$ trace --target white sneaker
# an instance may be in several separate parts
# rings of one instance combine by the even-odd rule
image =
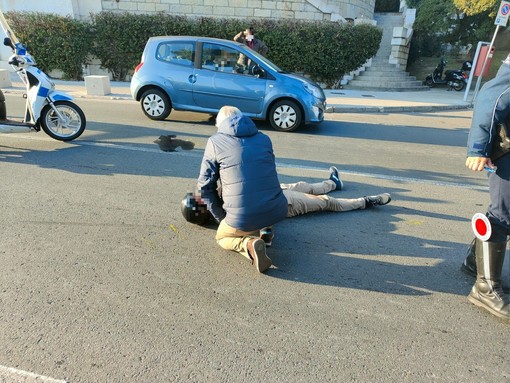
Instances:
[[[373,207],[379,205],[384,205],[388,204],[391,200],[391,195],[388,193],[384,193],[382,194],[371,196],[366,196],[364,197],[365,201],[365,208],[368,208]]]

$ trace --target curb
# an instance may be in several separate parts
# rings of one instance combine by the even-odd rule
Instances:
[[[465,110],[472,109],[473,105],[471,104],[466,104],[462,105],[440,105],[418,106],[347,106],[333,106],[326,109],[325,113],[402,113],[419,112],[423,113],[440,111],[451,110]]]
[[[466,103],[464,104],[460,104],[424,105],[400,106],[375,106],[353,105],[333,105],[326,108],[325,113],[342,113],[346,114],[357,113],[427,113],[440,111],[457,110],[466,110],[474,108],[472,103]],[[65,92],[76,99],[83,99],[87,98],[92,99],[123,100],[132,100],[131,96],[123,93],[111,93],[103,96],[99,95],[88,95],[81,91],[76,91],[69,89],[59,89],[57,83],[57,89]],[[4,94],[21,94],[25,92],[25,90],[18,87],[3,88],[2,90]]]
[[[72,92],[66,92],[74,98],[77,99],[97,99],[118,100],[129,100],[134,101],[130,96],[114,93],[110,93],[103,96],[104,95],[89,95],[75,94]]]

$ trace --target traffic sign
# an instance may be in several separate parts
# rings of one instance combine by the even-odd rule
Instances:
[[[508,20],[510,12],[510,2],[506,1],[502,1],[497,15],[495,21],[495,25],[506,27]]]

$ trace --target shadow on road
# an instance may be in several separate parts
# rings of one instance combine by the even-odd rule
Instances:
[[[419,144],[439,146],[444,146],[465,147],[467,138],[467,129],[470,123],[466,121],[466,128],[452,129],[432,128],[429,126],[419,126],[397,125],[395,124],[387,125],[376,123],[369,123],[365,122],[361,123],[334,121],[325,121],[319,125],[314,125],[306,126],[302,129],[296,131],[290,134],[308,134],[324,136],[365,139],[390,142]],[[410,119],[415,119],[419,117],[416,116],[409,116]]]
[[[365,211],[355,211],[344,213],[322,213],[288,219],[275,226],[276,237],[268,253],[277,267],[268,271],[268,275],[301,283],[322,285],[401,295],[427,295],[438,292],[460,295],[467,295],[473,281],[459,271],[459,267],[467,248],[467,244],[395,234],[395,226],[403,220],[397,217],[403,214],[417,214],[423,216],[425,220],[467,221],[461,217],[430,213],[423,211],[410,211],[398,206],[398,200],[387,206]]]
[[[332,286],[403,295],[426,295],[437,292],[466,295],[472,281],[461,274],[458,267],[466,251],[466,244],[395,233],[397,226],[402,223],[402,216],[422,216],[431,226],[436,221],[462,222],[467,220],[456,215],[399,207],[399,196],[407,194],[408,189],[383,190],[392,193],[394,201],[389,205],[371,210],[342,213],[319,213],[285,220],[275,227],[277,237],[268,252],[278,267],[267,272],[269,276],[302,283]],[[163,134],[176,134],[179,138],[183,133],[166,129],[111,125],[89,134],[86,140],[78,140],[74,143],[55,142],[50,149],[40,149],[40,145],[28,140],[18,147],[0,146],[0,162],[27,164],[49,169],[56,169],[79,174],[100,175],[130,174],[151,177],[177,177],[189,179],[190,188],[195,184],[203,150],[195,149],[183,153],[160,151],[157,144],[139,144],[128,140],[137,137],[158,137]],[[422,144],[460,146],[460,135],[465,135],[465,131],[413,127],[418,134],[407,134],[407,126],[386,126],[356,123],[326,122],[319,127],[306,127],[300,132],[280,134],[314,134],[402,142],[418,142]],[[346,171],[374,173],[393,176],[414,177],[435,181],[446,181],[445,174],[425,171],[388,169],[381,167],[354,165],[345,166]],[[335,195],[339,197],[355,197],[349,193],[363,191],[364,196],[381,192],[372,186],[368,177],[367,183],[350,183],[349,192]],[[278,158],[276,162],[317,169],[327,169],[330,164],[318,161]],[[185,136],[205,140],[213,129],[209,128],[202,134],[191,133]],[[111,141],[115,136],[115,129],[122,129],[122,140]],[[442,201],[424,198],[415,202],[435,204]],[[281,176],[281,182],[297,181],[293,177]],[[182,195],[175,195],[175,206],[179,206]],[[299,177],[303,180],[314,182],[316,178]],[[204,126],[213,127],[212,122],[204,122]],[[221,248],[211,251],[223,254]]]

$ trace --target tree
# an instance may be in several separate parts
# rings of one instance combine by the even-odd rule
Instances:
[[[407,0],[408,5],[418,8],[414,27],[413,40],[411,44],[410,61],[422,56],[433,56],[443,54],[444,47],[448,44],[452,46],[461,46],[469,44],[476,45],[479,40],[487,40],[492,29],[493,19],[492,13],[495,8],[495,2],[500,0]],[[464,9],[459,9],[457,3],[462,2],[462,6],[470,12],[469,16]]]
[[[468,16],[476,15],[479,14],[484,13],[488,11],[492,11],[492,13],[499,8],[500,1],[496,0],[453,0],[454,5]]]
[[[413,29],[425,32],[430,35],[443,35],[447,33],[457,15],[457,10],[451,0],[421,0],[418,4],[416,20]]]

